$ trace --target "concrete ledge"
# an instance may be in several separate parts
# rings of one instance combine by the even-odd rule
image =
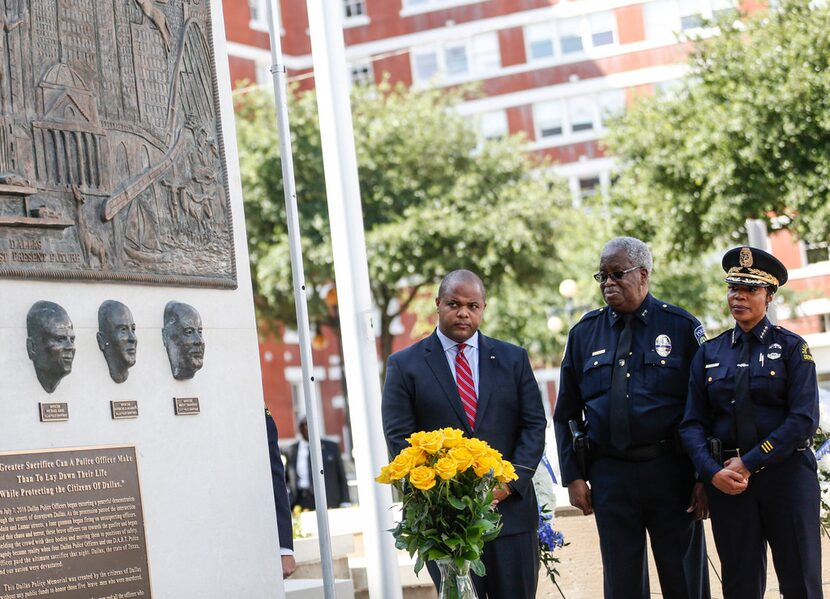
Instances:
[[[285,595],[286,599],[324,599],[324,594],[323,581],[318,579],[294,579],[288,578],[284,582]],[[336,599],[354,599],[354,592],[353,585],[351,580],[335,579],[335,595]]]
[[[398,553],[398,560],[399,572],[401,587],[405,589],[407,588],[422,587],[433,588],[433,583],[425,567],[421,572],[419,576],[415,575],[414,570],[415,558],[403,553]],[[359,592],[368,588],[368,583],[366,571],[366,557],[354,557],[349,559],[349,566],[354,584],[355,592]]]
[[[313,536],[298,539],[294,539],[294,553],[295,559],[298,564],[319,561],[320,557],[319,544],[319,537]],[[354,550],[354,537],[353,533],[343,532],[342,533],[332,534],[330,538],[332,555],[335,558],[351,554]]]

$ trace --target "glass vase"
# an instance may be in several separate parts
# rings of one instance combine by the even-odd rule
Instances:
[[[436,560],[441,576],[439,599],[478,599],[470,574],[470,561],[465,561],[460,567],[450,558]]]

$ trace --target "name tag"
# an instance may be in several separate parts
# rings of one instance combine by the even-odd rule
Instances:
[[[591,357],[596,356],[604,354],[606,351],[606,349],[603,349],[599,350],[592,352]]]
[[[712,364],[707,364],[705,365],[705,369],[713,368],[718,366],[721,364],[717,363],[710,363]]]

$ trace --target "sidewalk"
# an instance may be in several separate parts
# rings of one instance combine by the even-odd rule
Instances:
[[[576,509],[560,509],[555,522],[555,528],[561,531],[570,545],[561,549],[559,555],[560,559],[558,580],[566,599],[602,599],[602,572],[598,540],[595,523],[593,516],[584,517]],[[717,553],[714,546],[710,525],[707,520],[706,533],[709,556],[717,569],[717,574],[710,565],[709,574],[713,599],[719,599],[723,597],[717,576],[720,568]],[[825,595],[830,596],[830,542],[826,536],[822,534],[822,569]],[[765,599],[779,599],[778,584],[770,556],[768,560],[768,579]],[[547,578],[541,575],[537,598],[561,599],[559,592]],[[651,593],[651,597],[661,597],[658,580],[651,556],[649,556]],[[568,505],[565,500],[558,505]]]

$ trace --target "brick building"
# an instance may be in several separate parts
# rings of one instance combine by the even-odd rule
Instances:
[[[551,159],[558,174],[567,179],[575,198],[608,189],[613,162],[600,145],[607,117],[623,110],[638,94],[654,93],[670,87],[683,74],[687,45],[678,42],[677,32],[700,33],[703,21],[735,6],[734,0],[478,0],[341,0],[343,23],[348,64],[353,82],[379,82],[384,76],[412,87],[477,83],[484,94],[458,108],[473,119],[484,138],[524,132],[530,150]],[[271,85],[266,0],[223,0],[231,79]],[[288,398],[296,396],[299,364],[291,336],[282,343],[262,343],[266,398],[275,414],[281,414],[280,430],[292,435],[293,425],[287,416]],[[289,76],[305,89],[313,86],[311,49],[305,1],[280,0],[282,45]],[[323,329],[315,356],[325,397],[326,432],[338,435],[345,421],[339,383],[340,367],[335,340]],[[789,238],[773,239],[774,252],[787,254],[787,267],[794,267],[794,287],[802,285],[801,273],[814,273],[810,266],[800,269],[805,255]],[[829,309],[820,317],[799,321],[799,326],[824,326],[827,331]],[[830,285],[830,267],[823,269],[823,285]],[[743,9],[753,11],[756,5],[744,1]],[[553,384],[542,390],[553,395]]]

